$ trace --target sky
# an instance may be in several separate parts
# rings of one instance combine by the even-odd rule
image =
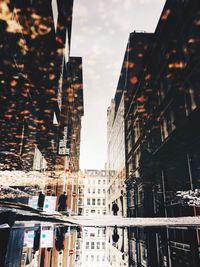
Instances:
[[[104,169],[107,158],[107,134],[106,123],[107,109],[115,93],[117,85],[128,39],[130,32],[137,31],[154,32],[156,26],[166,0],[74,0],[71,47],[71,56],[81,56],[83,59],[83,78],[84,100],[84,116],[82,120],[80,166],[81,170],[88,169]]]

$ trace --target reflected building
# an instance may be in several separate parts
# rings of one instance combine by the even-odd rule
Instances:
[[[106,256],[106,229],[104,228],[88,227],[84,227],[83,231],[82,248],[82,256],[81,267],[87,267],[100,266],[98,267],[105,266],[109,266],[107,265]]]
[[[44,172],[53,178],[48,188],[59,194],[66,185],[63,177],[66,172],[77,172],[79,168],[79,160],[80,140],[81,118],[83,114],[82,58],[78,57],[70,57],[70,50],[73,0],[45,1],[26,0],[8,1],[0,3],[2,14],[0,24],[1,37],[0,42],[0,52],[2,60],[0,68],[0,114],[0,121],[1,125],[0,132],[1,139],[0,148],[2,170],[23,170],[30,171],[34,170]],[[72,190],[77,191],[77,187]]]
[[[127,202],[127,212],[129,217],[196,216],[199,211],[195,201],[190,196],[198,196],[199,184],[199,142],[198,138],[200,131],[197,121],[199,120],[199,67],[199,26],[200,10],[199,1],[177,1],[167,0],[154,34],[140,33],[132,33],[129,40],[129,61],[127,66],[128,70],[125,93],[125,138]],[[191,233],[191,240],[188,239],[185,229],[169,228],[161,232],[138,228],[129,229],[130,266],[199,266],[199,234],[197,230]],[[168,243],[168,246],[161,245]]]
[[[15,225],[11,228],[0,229],[1,235],[4,239],[4,241],[7,240],[4,244],[5,248],[4,254],[1,253],[1,266],[11,266],[9,267],[18,266],[23,267],[28,266],[35,267],[42,266],[46,267],[57,266],[70,267],[75,266],[76,258],[76,245],[77,233],[76,228],[71,228],[67,226],[62,225],[56,226],[47,223],[43,225],[38,224],[28,225],[22,223]]]

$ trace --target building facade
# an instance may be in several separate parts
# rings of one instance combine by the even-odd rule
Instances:
[[[105,170],[85,170],[84,185],[85,183],[84,192],[84,200],[83,215],[87,216],[96,215],[105,215],[106,213],[106,192],[108,180],[108,172]]]
[[[125,93],[126,97],[125,112],[125,145],[126,163],[127,211],[129,217],[192,216],[198,215],[198,208],[191,199],[191,195],[196,195],[199,189],[199,144],[198,137],[200,129],[197,123],[199,116],[199,70],[197,66],[199,61],[199,22],[200,7],[198,1],[175,1],[167,0],[154,34],[139,33],[135,32],[131,34],[132,43],[129,55],[128,73]],[[198,230],[191,233],[191,242],[187,237],[187,229],[177,228],[156,229],[152,231],[140,228],[130,228],[129,233],[129,248],[130,266],[199,266],[199,245]],[[183,194],[187,194],[187,198],[183,200]]]
[[[124,96],[122,92],[121,100],[120,98],[119,103],[117,103],[116,99],[112,101],[111,105],[108,109],[107,115],[108,127],[108,138],[107,136],[108,142],[107,146],[108,154],[108,160],[107,165],[109,173],[109,177],[107,191],[107,214],[112,214],[112,206],[115,201],[119,208],[118,215],[126,216],[127,207],[126,204],[125,176],[125,148],[124,125]]]

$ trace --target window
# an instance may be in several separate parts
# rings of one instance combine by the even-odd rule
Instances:
[[[95,194],[95,188],[93,188],[93,194]]]
[[[101,199],[97,199],[97,205],[101,205]]]
[[[134,129],[134,133],[135,141],[134,139],[135,143],[139,138],[141,133],[141,124],[140,126],[141,123],[139,119],[140,118],[137,118],[134,123],[134,127],[133,125]]]
[[[97,236],[99,237],[101,232],[99,228],[98,231]]]
[[[104,188],[103,191],[104,195],[106,192],[106,190]]]
[[[102,242],[102,249],[105,249],[105,242]]]
[[[82,194],[83,193],[83,189],[79,187],[79,194]]]
[[[95,244],[92,240],[91,245],[91,249],[94,249],[95,248]]]
[[[97,242],[96,247],[98,249],[100,249],[100,242]]]
[[[106,184],[106,180],[104,178],[103,182],[104,186]]]
[[[102,193],[101,192],[101,189],[98,189],[98,194]]]
[[[141,256],[141,260],[144,266],[145,265],[146,267],[147,263],[147,250],[144,244],[142,243],[140,244]]]
[[[86,244],[85,248],[88,249],[89,249],[89,242],[86,242]]]
[[[90,233],[90,237],[95,237],[95,233]]]
[[[88,255],[86,255],[85,260],[86,261],[88,261]]]
[[[100,214],[100,210],[98,210],[97,213]]]
[[[100,256],[98,254],[97,256],[97,262],[101,261],[100,260]]]
[[[174,116],[174,113],[171,106],[169,106],[168,110],[163,114],[162,127],[162,134],[163,140],[168,137],[169,134],[176,128],[175,124],[176,124]]]
[[[132,138],[131,133],[128,137],[128,142],[127,143],[128,149],[128,153],[131,151],[132,147]]]
[[[91,213],[95,213],[95,210],[93,209],[92,208]]]
[[[90,198],[87,198],[87,205],[90,205]]]
[[[107,200],[103,199],[103,205],[106,205],[106,201]]]
[[[93,198],[92,201],[92,205],[95,205],[96,201],[97,200]]]
[[[105,227],[102,231],[102,236],[106,236],[106,230]]]
[[[100,185],[101,184],[101,180],[98,180],[98,184]]]
[[[88,235],[88,231],[86,229],[84,230],[85,234],[84,234],[86,238]]]
[[[89,187],[87,191],[88,193],[89,195],[90,193],[90,189]]]

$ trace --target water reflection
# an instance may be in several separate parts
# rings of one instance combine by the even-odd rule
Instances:
[[[37,267],[41,266],[50,267],[88,267],[96,266],[109,267],[114,266],[147,267],[153,267],[157,266],[162,267],[168,266],[173,267],[195,267],[200,266],[200,244],[199,240],[200,228],[196,227],[119,227],[115,226],[105,228],[72,226],[49,224],[15,224],[11,229],[7,224],[1,225],[0,234],[1,234],[0,247],[0,267]]]

